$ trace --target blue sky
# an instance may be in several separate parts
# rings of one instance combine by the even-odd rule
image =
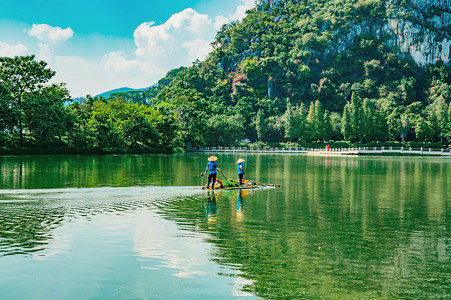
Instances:
[[[115,0],[42,1],[30,0],[3,0],[0,12],[0,56],[10,56],[35,54],[38,59],[46,61],[56,73],[53,82],[65,82],[73,97],[98,94],[113,89],[121,87],[143,88],[154,84],[170,70],[180,66],[189,66],[196,59],[203,60],[211,49],[210,45],[218,28],[223,24],[243,18],[245,10],[255,6],[255,0],[174,0],[170,1],[138,0],[119,1]]]

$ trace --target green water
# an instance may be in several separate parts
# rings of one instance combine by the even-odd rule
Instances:
[[[0,299],[229,299],[233,298],[294,299],[445,299],[451,296],[451,159],[412,157],[312,157],[292,155],[245,155],[246,178],[282,185],[277,189],[211,192],[194,188],[203,184],[200,174],[205,168],[208,155],[194,155],[108,156],[50,156],[0,157]],[[237,154],[215,155],[219,157],[218,164],[225,176],[235,178]]]

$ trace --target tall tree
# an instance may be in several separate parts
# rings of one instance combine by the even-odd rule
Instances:
[[[265,140],[267,128],[265,120],[263,111],[261,110],[259,110],[257,114],[255,123],[256,125],[257,136],[260,141],[264,141]]]
[[[307,117],[307,121],[309,125],[311,136],[312,139],[317,140],[323,140],[327,139],[326,128],[327,124],[325,122],[324,115],[325,117],[321,102],[317,100],[311,103]]]
[[[432,126],[433,130],[436,134],[438,139],[443,142],[444,138],[448,135],[448,106],[445,101],[443,97],[439,97],[429,108],[429,116],[428,120],[429,120]]]
[[[34,55],[29,56],[17,56],[13,58],[5,57],[0,57],[0,82],[6,89],[8,94],[12,100],[12,105],[17,113],[17,119],[16,121],[19,129],[20,143],[23,143],[23,125],[24,115],[23,102],[27,94],[38,92],[43,89],[45,85],[56,73],[47,67],[47,63],[43,61],[36,61]]]
[[[353,131],[352,120],[350,110],[350,104],[349,102],[345,105],[344,109],[343,114],[341,121],[341,134],[342,132],[344,138],[347,140],[351,141],[355,139],[355,136]]]

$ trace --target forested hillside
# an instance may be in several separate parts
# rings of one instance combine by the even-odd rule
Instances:
[[[158,104],[179,102],[184,96],[191,101],[185,104],[186,111],[174,111],[179,116],[189,114],[193,105],[202,105],[204,117],[197,124],[189,123],[189,126],[198,126],[199,139],[185,139],[208,145],[229,145],[242,137],[267,142],[304,142],[329,139],[365,143],[376,141],[397,141],[444,142],[450,139],[450,76],[449,60],[451,21],[450,6],[443,1],[429,1],[430,7],[419,1],[334,0],[330,1],[264,1],[239,24],[228,24],[219,31],[213,44],[214,50],[205,61],[196,63],[182,73],[151,102]],[[428,39],[430,49],[423,49],[428,55],[416,54],[417,62],[412,55],[402,49],[412,36],[419,44],[421,39]],[[392,30],[393,25],[403,23],[406,29]],[[188,97],[189,93],[196,94],[196,98]],[[397,46],[398,35],[403,39]],[[420,26],[422,33],[415,29]],[[198,98],[198,104],[192,102]]]
[[[23,130],[31,143],[43,145],[57,142],[76,152],[128,152],[161,149],[169,150],[184,145],[225,146],[238,145],[243,139],[263,144],[280,143],[304,145],[308,143],[384,144],[391,143],[448,145],[451,141],[451,70],[450,66],[451,28],[451,6],[448,0],[333,0],[275,1],[267,0],[259,3],[242,21],[224,25],[212,42],[213,50],[204,61],[195,61],[191,67],[173,70],[148,91],[114,94],[107,98],[88,98],[84,102],[67,105],[64,85],[42,88],[53,74],[41,64],[40,71],[50,72],[37,87],[23,89],[13,83],[15,75],[7,72],[6,66],[20,65],[20,58],[13,60],[4,59],[0,62],[1,138],[6,144],[20,143]],[[34,116],[50,114],[38,111],[28,103],[40,103],[48,95],[52,95],[55,105],[51,112],[58,116],[45,124]],[[44,110],[53,106],[39,105]]]

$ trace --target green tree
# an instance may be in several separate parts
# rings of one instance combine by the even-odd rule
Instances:
[[[215,115],[208,119],[205,139],[208,146],[229,146],[233,145],[240,140],[244,139],[245,135],[245,130],[243,124],[243,117],[240,115],[227,116],[229,115]]]
[[[418,141],[423,142],[432,142],[434,138],[434,132],[433,132],[431,124],[421,116],[418,116],[415,123],[415,134]]]
[[[267,130],[267,126],[265,121],[264,114],[262,110],[259,110],[256,117],[255,124],[256,128],[257,136],[260,141],[265,141],[266,137]]]
[[[118,99],[106,102],[96,99],[89,98],[83,104],[75,103],[70,106],[70,116],[73,123],[73,130],[69,131],[68,136],[68,146],[75,151],[83,153],[88,152],[96,152],[105,153],[145,151],[156,149],[165,149],[174,145],[168,146],[167,141],[173,139],[166,127],[168,122],[165,116],[151,107],[144,105],[140,105],[130,101],[122,101]]]
[[[324,140],[330,140],[330,137],[331,139],[333,133],[331,121],[330,112],[327,110],[325,110],[323,119],[324,121]]]
[[[11,131],[13,130],[15,124],[17,124],[17,119],[18,119],[16,107],[13,106],[13,100],[12,96],[8,91],[4,84],[0,83],[0,130],[2,131],[6,130]]]
[[[448,111],[449,109],[443,97],[439,97],[436,101],[427,108],[428,112],[428,120],[430,123],[435,134],[442,143],[448,134]]]
[[[374,101],[368,99],[364,99],[362,106],[362,113],[363,119],[362,126],[362,139],[364,142],[377,141],[385,141],[387,137],[387,130],[386,125],[385,118],[382,113],[377,110]]]
[[[411,123],[408,115],[406,114],[402,114],[400,117],[398,127],[399,125],[398,129],[402,144],[403,143],[404,143],[408,133],[410,131],[412,123],[411,125]]]
[[[55,75],[55,72],[48,68],[47,67],[47,63],[43,61],[36,61],[34,55],[29,56],[17,56],[13,58],[5,57],[0,57],[0,82],[7,91],[8,95],[12,99],[11,103],[11,107],[13,107],[17,117],[16,123],[19,129],[20,143],[23,143],[23,133],[24,111],[23,104],[24,100],[33,98],[27,96],[28,94],[40,92],[48,81]]]
[[[342,117],[339,113],[335,112],[332,112],[330,115],[330,120],[332,133],[331,138],[333,140],[338,140],[338,141],[343,139],[343,135],[341,131],[342,127]]]
[[[25,94],[23,106],[24,118],[24,124],[30,132],[31,136],[35,138],[39,145],[44,145],[49,144],[54,137],[58,137],[61,143],[61,139],[69,129],[71,124],[68,112],[65,104],[71,101],[69,93],[64,84],[54,84],[43,88],[39,91]]]
[[[285,138],[286,138],[290,141],[296,141],[300,139],[301,137],[301,133],[302,129],[306,124],[302,122],[301,116],[302,117],[298,111],[298,110],[293,107],[292,106],[290,102],[287,103],[287,108],[284,116],[285,124]]]
[[[176,145],[186,145],[186,143],[190,143],[194,145],[204,145],[208,134],[207,127],[208,116],[212,114],[208,103],[201,93],[193,89],[184,89],[174,85],[162,90],[162,91],[158,96],[158,104],[154,107],[158,110],[169,117],[172,121],[176,128],[173,143]]]
[[[326,140],[331,133],[330,124],[330,120],[326,123],[324,118],[325,116],[324,110],[322,109],[322,105],[320,101],[316,100],[315,102],[311,102],[309,110],[307,117],[307,121],[310,129],[311,139],[318,140]],[[326,132],[326,126],[329,127],[329,133]],[[329,116],[329,114],[326,115]]]
[[[353,130],[351,114],[350,109],[351,111],[351,106],[349,102],[345,105],[343,112],[343,115],[341,121],[341,132],[346,140],[352,141],[356,138]]]

